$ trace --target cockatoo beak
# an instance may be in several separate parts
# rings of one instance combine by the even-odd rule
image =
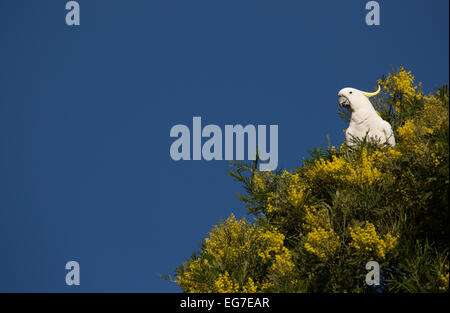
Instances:
[[[339,96],[338,101],[340,106],[343,107],[350,107],[350,101],[346,98],[348,97],[343,96]]]

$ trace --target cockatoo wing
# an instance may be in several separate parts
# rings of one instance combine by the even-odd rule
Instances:
[[[395,141],[395,137],[391,126],[388,122],[384,121],[385,127],[384,125],[383,132],[385,136],[386,142],[386,143],[390,144],[393,148],[394,147],[396,143]]]

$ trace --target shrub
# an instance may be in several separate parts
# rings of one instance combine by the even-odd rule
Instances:
[[[448,290],[448,272],[449,216],[448,195],[449,173],[449,93],[446,85],[425,96],[421,84],[416,85],[413,74],[402,67],[379,80],[383,92],[372,102],[378,113],[393,126],[397,142],[396,147],[378,146],[366,140],[361,140],[356,147],[342,146],[313,149],[300,167],[292,171],[258,172],[257,161],[252,164],[233,163],[235,168],[229,174],[242,184],[245,192],[239,196],[249,213],[255,217],[255,223],[235,219],[233,215],[213,229],[198,253],[176,270],[176,283],[187,292],[440,292]],[[376,288],[364,286],[365,264],[372,260],[377,261],[381,268],[382,284]],[[345,111],[339,114],[346,119]]]

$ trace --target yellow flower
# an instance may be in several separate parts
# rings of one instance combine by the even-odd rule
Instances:
[[[242,292],[245,293],[256,293],[258,288],[257,287],[254,282],[252,278],[250,277],[249,276],[247,283],[247,284],[242,287]]]
[[[204,242],[202,251],[198,258],[185,263],[182,270],[177,273],[176,283],[186,292],[262,292],[271,286],[271,279],[278,279],[292,276],[294,265],[291,253],[284,245],[285,236],[275,228],[269,229],[253,225],[244,219],[238,221],[232,213],[229,218],[213,228]],[[260,281],[250,277],[251,271],[244,277],[234,277],[236,268],[242,268],[244,263],[247,268],[264,268],[266,273],[262,276],[258,271]],[[211,273],[210,268],[219,269],[220,274],[213,273],[212,277],[205,276],[205,272]]]
[[[277,273],[281,274],[281,276],[285,276],[289,274],[294,268],[295,265],[294,265],[290,251],[287,248],[283,247],[281,253],[275,255],[275,260],[273,264],[272,265],[272,270]]]
[[[269,176],[272,174],[269,172],[255,172],[253,176],[253,189],[255,192],[256,193],[262,193],[266,190],[268,182],[269,182]]]
[[[356,249],[369,254],[380,257],[382,259],[384,259],[387,253],[394,249],[397,243],[398,236],[392,236],[389,232],[382,239],[377,233],[375,227],[372,223],[365,221],[365,227],[349,227],[350,233],[352,240],[353,241],[349,244]]]
[[[313,231],[309,232],[306,237],[306,242],[304,246],[306,250],[315,255],[320,259],[325,260],[329,259],[333,257],[340,246],[339,236],[335,233],[333,229],[327,230],[319,227],[313,229]]]
[[[412,120],[407,120],[402,126],[398,128],[398,133],[399,137],[406,141],[412,141],[416,139],[416,129],[414,124]]]
[[[303,227],[308,230],[311,230],[319,228],[327,229],[330,228],[330,223],[328,214],[328,210],[325,208],[314,208],[306,207],[305,210],[305,215],[303,219],[304,223],[303,222]]]
[[[424,97],[425,101],[424,107],[419,112],[415,118],[407,120],[403,125],[398,128],[398,138],[405,150],[414,152],[417,157],[416,158],[431,167],[436,167],[440,165],[444,158],[445,151],[437,143],[433,143],[432,137],[438,137],[440,133],[448,133],[448,126],[449,122],[448,109],[436,95],[431,95],[427,97]]]
[[[450,265],[446,264],[444,270],[446,273],[441,274],[440,277],[440,285],[439,290],[442,292],[448,291],[449,287],[449,266]]]
[[[214,283],[217,292],[220,293],[231,293],[238,292],[239,290],[239,285],[233,282],[228,272],[223,273],[225,274],[220,274],[218,278]]]
[[[382,176],[381,172],[375,165],[375,154],[369,154],[367,148],[363,147],[360,154],[358,156],[352,163],[343,156],[339,156],[333,155],[331,160],[320,159],[315,162],[313,167],[308,170],[307,177],[329,181],[329,180],[354,185],[360,185],[365,183],[372,184],[380,180]]]
[[[395,112],[399,113],[402,108],[402,100],[412,98],[416,96],[422,96],[421,83],[418,87],[414,84],[415,79],[411,72],[412,71],[406,71],[404,67],[400,67],[400,69],[395,73],[389,73],[385,80],[378,80],[379,85],[386,91],[391,98],[395,100],[393,105]]]
[[[273,287],[273,283],[269,282],[267,282],[263,284],[261,288],[262,292],[266,292],[269,288]]]
[[[201,259],[196,259],[185,265],[185,271],[174,281],[185,290],[189,292],[194,293],[204,292],[208,290],[208,286],[204,283],[198,281],[197,276],[196,278],[198,272],[202,271],[202,263]]]
[[[284,240],[285,238],[283,234],[277,232],[274,228],[273,231],[267,231],[259,230],[258,236],[263,243],[257,251],[257,253],[260,257],[264,263],[268,262],[274,255],[282,252]]]
[[[389,147],[385,148],[378,149],[374,152],[373,159],[374,157],[374,162],[378,163],[382,163],[390,160],[394,160],[399,158],[402,156],[402,152],[391,147]]]
[[[442,291],[447,291],[449,287],[449,272],[448,272],[444,275],[443,273],[440,277],[440,279],[442,286],[439,287],[439,290]]]
[[[245,249],[249,244],[246,240],[246,236],[254,230],[249,226],[245,219],[238,221],[232,213],[227,220],[225,225],[215,226],[212,232],[210,232],[210,237],[205,239],[205,252],[220,260],[226,259],[231,262],[237,260],[241,251],[245,251]]]
[[[268,195],[267,213],[275,213],[287,208],[300,208],[304,203],[308,193],[310,189],[300,177],[298,173],[294,174],[287,171],[284,171],[280,178],[280,191],[277,193],[272,193]]]

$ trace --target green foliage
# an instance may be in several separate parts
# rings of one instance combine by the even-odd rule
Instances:
[[[423,95],[421,84],[417,86],[411,73],[401,67],[397,72],[393,71],[378,81],[383,92],[372,102],[379,114],[393,126],[397,142],[396,147],[378,146],[365,139],[359,141],[355,148],[345,146],[313,149],[300,167],[291,171],[261,172],[257,170],[258,160],[251,164],[234,163],[234,170],[229,174],[243,185],[244,193],[238,197],[244,203],[248,213],[255,217],[254,223],[234,220],[234,216],[214,228],[198,253],[176,270],[177,282],[186,292],[381,292],[440,292],[448,290],[449,208],[448,204],[449,164],[449,91],[446,85],[429,95]],[[376,290],[365,285],[365,264],[370,260],[378,261],[382,270],[382,284]]]

